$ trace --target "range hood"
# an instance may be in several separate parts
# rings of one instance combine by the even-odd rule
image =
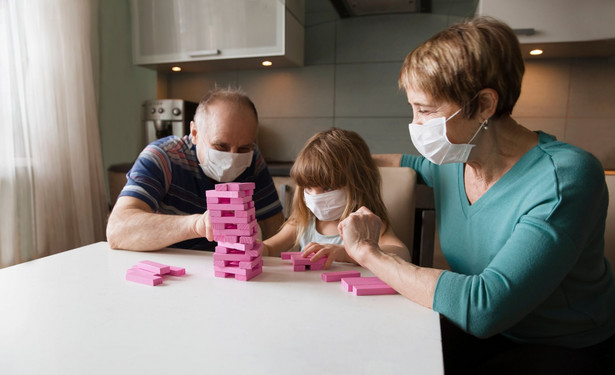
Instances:
[[[387,14],[410,13],[426,13],[431,11],[431,0],[331,0],[331,1],[341,18]]]

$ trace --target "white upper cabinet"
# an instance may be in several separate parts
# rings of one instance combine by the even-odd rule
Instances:
[[[615,39],[615,0],[513,0],[479,0],[478,15],[492,16],[505,22],[514,29],[534,29],[535,33],[531,35],[519,35],[520,43],[542,43],[579,42]]]
[[[172,66],[181,66],[182,70],[198,72],[227,69],[258,68],[263,60],[271,60],[274,66],[303,66],[304,31],[303,20],[305,4],[303,0],[131,0],[133,59],[135,64],[151,67],[163,72],[169,71]]]

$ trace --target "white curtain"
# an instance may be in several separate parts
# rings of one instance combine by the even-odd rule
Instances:
[[[94,81],[93,56],[97,56],[96,0],[0,0],[0,268],[103,240],[108,209],[102,162]]]

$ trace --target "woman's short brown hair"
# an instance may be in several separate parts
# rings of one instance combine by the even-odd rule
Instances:
[[[524,63],[517,37],[509,26],[495,19],[488,17],[480,17],[465,22],[456,24],[438,33],[408,54],[403,64],[399,79],[399,87],[407,90],[411,88],[430,94],[434,99],[454,102],[464,107],[463,114],[467,119],[476,113],[478,101],[471,101],[481,89],[490,88],[498,92],[499,100],[493,117],[497,118],[511,114],[520,94],[522,79],[524,72]]]

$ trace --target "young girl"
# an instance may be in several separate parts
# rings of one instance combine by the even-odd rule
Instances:
[[[337,128],[332,128],[316,134],[308,141],[298,156],[290,173],[296,185],[291,216],[276,235],[264,241],[264,255],[276,256],[298,245],[303,253],[304,258],[314,253],[313,260],[328,256],[325,268],[328,268],[333,261],[350,262],[356,263],[345,251],[338,229],[339,222],[364,205],[380,218],[383,223],[379,241],[379,246],[386,251],[397,255],[406,260],[410,259],[408,249],[396,236],[389,225],[386,209],[381,197],[380,182],[380,175],[366,143],[356,132]]]

